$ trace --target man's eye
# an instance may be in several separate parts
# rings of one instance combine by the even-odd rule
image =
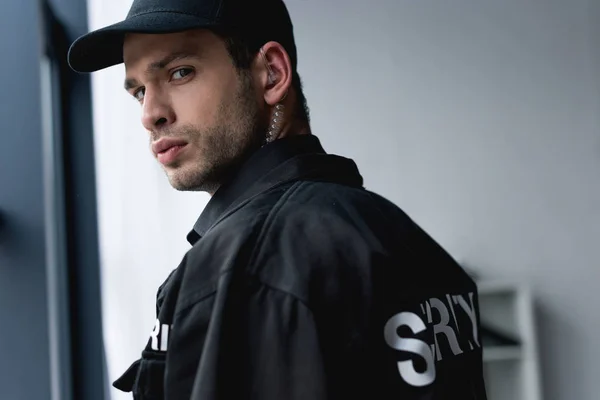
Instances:
[[[194,71],[190,68],[182,68],[173,72],[171,76],[172,79],[177,80],[182,79]]]
[[[133,95],[135,99],[139,101],[143,100],[144,95],[145,93],[145,89],[143,88],[141,88],[136,91],[135,91]]]

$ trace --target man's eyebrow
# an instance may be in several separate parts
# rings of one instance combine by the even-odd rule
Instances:
[[[186,51],[179,51],[171,53],[163,58],[148,65],[146,69],[146,74],[149,74],[165,68],[171,63],[175,61],[183,59],[194,58],[198,59],[201,57],[198,54]],[[127,78],[124,83],[124,87],[126,91],[128,91],[135,87],[139,86],[139,82],[133,78]]]
[[[124,84],[124,89],[127,91],[129,91],[134,88],[138,86],[140,86],[137,80],[132,78],[126,78]]]

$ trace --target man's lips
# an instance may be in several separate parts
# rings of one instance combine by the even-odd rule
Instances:
[[[170,148],[178,146],[184,147],[187,143],[184,140],[172,138],[162,138],[152,144],[152,149],[153,153],[157,156],[161,153],[167,152]]]
[[[164,165],[168,165],[174,161],[187,144],[187,142],[179,139],[168,138],[164,138],[155,142],[152,146],[152,150],[155,155],[160,163]]]

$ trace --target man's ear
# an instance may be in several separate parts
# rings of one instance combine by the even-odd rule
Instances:
[[[291,62],[288,54],[281,44],[272,41],[267,43],[260,49],[258,57],[259,67],[260,81],[264,88],[264,99],[267,104],[273,106],[284,100],[291,86],[293,77]]]

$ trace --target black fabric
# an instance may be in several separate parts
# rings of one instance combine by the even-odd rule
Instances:
[[[191,233],[193,246],[157,292],[157,322],[141,358],[114,385],[120,389],[133,392],[135,399],[202,400],[241,399],[272,400],[314,400],[360,398],[423,400],[486,399],[483,377],[477,285],[446,252],[395,205],[362,187],[362,179],[352,159],[326,154],[315,136],[303,136],[280,140],[266,146],[240,169],[240,173],[214,195]]]
[[[204,28],[237,33],[256,49],[271,40],[279,42],[288,52],[294,69],[297,65],[297,52],[293,32],[293,26],[287,9],[282,0],[134,0],[126,18],[122,21],[86,34],[78,38],[71,46],[68,53],[68,61],[71,68],[78,72],[91,72],[106,68],[123,62],[123,44],[125,35],[130,32],[145,33],[163,33],[178,32],[198,28]]]

